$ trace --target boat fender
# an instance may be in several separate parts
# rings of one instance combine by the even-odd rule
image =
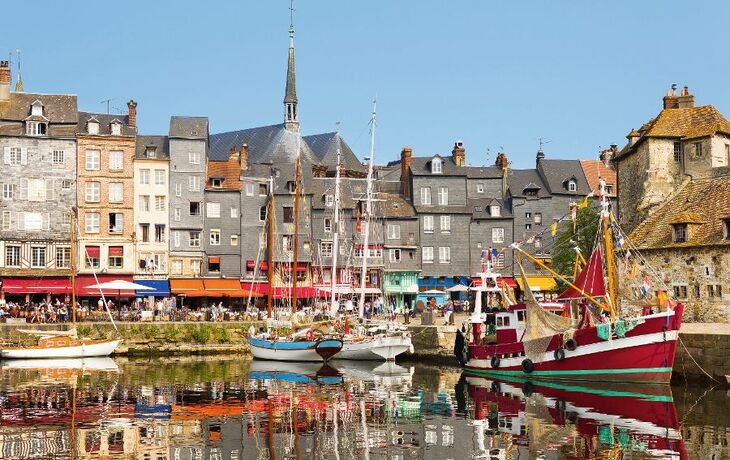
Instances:
[[[556,361],[562,361],[564,358],[565,360],[565,351],[561,348],[557,348],[554,352],[554,357]]]
[[[577,347],[578,345],[575,339],[572,338],[565,341],[564,348],[570,351],[574,351]]]
[[[521,364],[523,372],[528,373],[528,374],[533,372],[535,367],[533,361],[529,359],[524,359]]]
[[[464,336],[459,329],[457,330],[454,346],[454,355],[461,365],[463,365],[467,362],[465,350],[466,345]]]
[[[465,347],[463,348],[462,349],[462,357],[461,355],[462,364],[466,364],[469,360],[468,349],[469,348]]]
[[[498,356],[495,355],[491,357],[490,363],[492,368],[498,368],[500,364],[500,360]]]
[[[534,390],[534,386],[530,381],[526,381],[523,385],[522,387],[522,391],[525,397],[529,397],[533,394]]]
[[[492,392],[497,393],[499,393],[501,389],[501,387],[500,383],[496,381],[492,381],[491,386],[491,388]]]

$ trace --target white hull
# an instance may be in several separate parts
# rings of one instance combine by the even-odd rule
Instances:
[[[96,341],[73,346],[40,348],[35,347],[21,348],[8,348],[0,350],[0,358],[5,359],[37,359],[60,358],[75,358],[102,357],[111,355],[122,340],[109,340],[101,342]]]
[[[278,361],[290,361],[313,362],[324,362],[323,358],[317,353],[315,349],[294,350],[284,349],[278,349],[264,348],[255,346],[251,346],[251,352],[254,358],[254,359]]]
[[[349,360],[381,360],[392,361],[397,356],[407,351],[412,351],[412,347],[411,338],[398,335],[392,336],[378,336],[368,337],[361,341],[354,341],[345,337],[342,350],[337,354],[336,359]]]
[[[113,359],[108,357],[93,357],[89,358],[60,358],[54,359],[10,360],[0,363],[0,368],[5,369],[19,370],[22,369],[26,370],[31,369],[63,369],[89,371],[101,371],[118,372],[119,368]]]

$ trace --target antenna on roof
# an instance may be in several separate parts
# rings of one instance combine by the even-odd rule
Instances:
[[[107,99],[100,101],[100,104],[106,104],[106,113],[109,114],[110,114],[110,102],[116,99],[114,98],[111,98]]]
[[[551,140],[545,139],[541,137],[539,139],[539,151],[541,151],[543,150],[543,146],[551,142]]]
[[[290,31],[290,36],[293,37],[294,31],[293,19],[295,10],[294,5],[294,0],[290,0],[290,8],[289,6],[290,12],[290,28],[289,33]]]

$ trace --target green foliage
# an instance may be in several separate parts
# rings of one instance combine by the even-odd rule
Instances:
[[[159,328],[157,325],[151,324],[144,328],[144,337],[149,340],[153,340],[154,339],[158,336],[159,332]]]
[[[217,337],[217,341],[220,343],[230,343],[231,341],[231,335],[227,327],[218,327],[216,333]]]
[[[176,326],[172,326],[165,328],[164,333],[165,340],[170,343],[174,343],[178,341],[183,332],[182,329]]]
[[[190,332],[190,338],[197,343],[204,344],[209,343],[213,334],[213,327],[207,324],[203,324],[197,327],[193,326],[192,330]]]
[[[88,325],[78,325],[77,328],[77,333],[79,337],[89,337],[91,334],[92,330],[92,326]]]
[[[572,222],[568,222],[564,227],[564,230],[558,234],[556,242],[554,246],[552,261],[553,269],[562,275],[572,278],[576,259],[575,246],[579,247],[584,258],[588,259],[594,246],[599,229],[599,220],[600,210],[597,205],[592,204],[585,208],[577,210],[576,223],[576,232],[574,232]]]

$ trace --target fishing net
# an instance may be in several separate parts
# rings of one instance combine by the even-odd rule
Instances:
[[[526,318],[526,327],[523,339],[523,343],[526,356],[532,360],[536,361],[541,358],[546,351],[554,335],[559,334],[564,334],[572,328],[572,323],[571,319],[554,314],[547,311],[540,306],[529,288],[523,268],[518,259],[518,265],[525,290]]]

